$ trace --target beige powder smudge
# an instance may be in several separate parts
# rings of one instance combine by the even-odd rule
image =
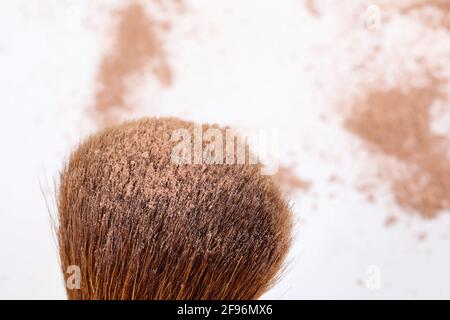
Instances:
[[[417,13],[423,13],[425,9],[434,9],[439,11],[443,16],[441,20],[437,22],[440,26],[450,30],[450,0],[419,0],[417,1],[411,1],[406,4],[400,8],[400,12],[404,14]],[[429,18],[429,24],[432,25],[436,23],[435,18]]]
[[[292,196],[299,192],[304,192],[308,191],[311,187],[311,182],[304,180],[296,175],[293,167],[280,167],[278,171],[274,176],[274,181],[280,188],[284,194],[288,197]]]
[[[392,226],[397,223],[397,219],[398,220],[396,216],[392,215],[391,215],[387,217],[384,224],[387,228],[388,227]]]
[[[430,110],[433,103],[438,100],[447,98],[440,89],[444,82],[432,78],[426,86],[407,90],[393,89],[383,91],[378,89],[369,90],[365,98],[354,103],[351,114],[346,122],[346,127],[370,145],[369,150],[373,151],[374,147],[378,151],[393,158],[405,168],[406,172],[395,166],[379,165],[380,170],[389,170],[382,175],[388,179],[398,205],[409,211],[419,212],[423,217],[430,218],[435,217],[439,212],[450,209],[450,161],[448,153],[449,142],[445,136],[436,134],[432,131]]]
[[[403,12],[409,12],[415,10],[422,9],[428,7],[434,8],[440,10],[444,12],[450,12],[450,1],[448,0],[419,0],[417,1],[409,1],[408,4],[403,5],[405,6],[400,10]]]
[[[428,237],[427,233],[423,232],[422,232],[418,234],[417,237],[419,241],[423,241],[427,239]]]
[[[95,103],[89,110],[95,121],[100,127],[114,124],[119,120],[120,116],[133,110],[133,106],[128,104],[126,98],[133,90],[132,79],[140,76],[149,70],[162,86],[170,86],[173,78],[172,69],[167,58],[162,37],[162,33],[170,29],[170,24],[157,21],[147,14],[144,6],[139,2],[133,1],[126,6],[114,12],[116,20],[112,46],[103,56],[100,65],[97,75],[98,90],[95,97]]]
[[[316,1],[314,0],[305,0],[305,5],[309,13],[315,17],[317,17],[321,16],[321,14],[317,7]]]

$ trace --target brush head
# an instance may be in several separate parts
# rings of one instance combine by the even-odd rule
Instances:
[[[175,144],[171,138],[173,131],[183,127],[193,133],[195,124],[171,118],[141,120],[106,129],[90,137],[73,152],[61,175],[58,197],[59,224],[58,237],[63,273],[72,265],[79,266],[81,273],[81,289],[66,289],[70,299],[256,299],[275,282],[290,245],[292,221],[290,210],[270,178],[260,174],[261,165],[239,164],[200,164],[194,165],[174,163],[170,157]],[[215,126],[203,125],[203,129],[207,129]]]

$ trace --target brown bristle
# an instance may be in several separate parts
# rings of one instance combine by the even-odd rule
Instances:
[[[260,165],[240,164],[176,164],[171,161],[171,153],[175,143],[171,139],[172,132],[183,127],[193,133],[194,123],[171,118],[141,120],[106,129],[88,138],[71,156],[61,176],[58,198],[59,223],[58,236],[63,273],[72,265],[79,266],[81,273],[81,289],[66,289],[69,299],[256,299],[273,284],[282,266],[291,242],[292,214],[270,177],[261,175]],[[203,125],[204,130],[214,126]]]

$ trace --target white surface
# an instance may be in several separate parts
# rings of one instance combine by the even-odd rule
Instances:
[[[340,128],[340,117],[329,104],[329,97],[341,89],[352,91],[355,80],[348,76],[345,48],[355,40],[367,39],[367,44],[354,49],[356,59],[378,41],[389,41],[391,29],[375,35],[356,28],[347,35],[349,22],[338,12],[328,12],[319,20],[308,14],[302,1],[286,0],[281,3],[265,0],[201,1],[189,1],[189,12],[179,18],[167,44],[175,75],[174,86],[167,90],[158,88],[152,78],[136,91],[136,100],[141,109],[134,115],[168,115],[241,127],[278,128],[283,137],[284,163],[296,162],[299,176],[313,182],[312,190],[292,199],[297,218],[296,241],[291,252],[292,263],[281,282],[263,297],[269,299],[338,298],[450,298],[450,259],[449,246],[450,214],[445,214],[430,222],[401,213],[395,206],[389,193],[378,189],[381,200],[371,205],[355,188],[367,156],[358,149],[359,141]],[[92,100],[94,77],[103,48],[101,27],[105,14],[88,5],[89,1],[32,1],[17,0],[0,2],[0,86],[1,90],[0,145],[0,298],[65,299],[65,293],[44,195],[48,198],[59,168],[73,145],[93,129],[86,123],[84,109]],[[392,211],[401,218],[394,227],[384,228],[384,221]],[[381,288],[373,290],[373,270],[379,270]],[[327,182],[331,174],[338,175],[345,182],[331,185]],[[83,22],[80,28],[73,27],[74,12],[78,12]],[[417,240],[420,232],[429,234],[425,241]],[[328,123],[319,119],[323,113],[330,114]],[[320,82],[326,91],[317,89],[316,82]],[[112,5],[113,1],[104,1],[104,8]],[[449,50],[441,43],[443,53]]]

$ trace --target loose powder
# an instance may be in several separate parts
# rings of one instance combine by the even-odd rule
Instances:
[[[391,215],[387,217],[384,224],[387,228],[388,227],[392,226],[397,223],[397,217],[392,215]]]
[[[321,12],[317,9],[317,5],[315,0],[306,0],[305,3],[305,5],[308,11],[312,16],[317,17],[321,16]]]
[[[136,78],[140,76],[145,72],[151,72],[161,85],[166,87],[170,86],[173,80],[173,72],[168,60],[164,45],[163,34],[170,29],[170,23],[166,21],[157,21],[146,12],[145,8],[140,2],[132,1],[128,5],[113,12],[114,22],[112,44],[101,59],[100,66],[96,78],[98,89],[96,93],[94,105],[90,109],[90,113],[97,124],[101,127],[116,123],[124,113],[132,112],[134,107],[127,103],[127,98],[133,90],[133,83],[137,83]]]
[[[450,0],[421,0],[413,2],[415,1],[410,2],[402,8],[401,8],[400,12],[404,14],[417,14],[423,16],[426,10],[431,10],[435,11],[429,13],[436,13],[439,15],[433,15],[426,17],[426,20],[429,25],[435,25],[446,28],[450,30]]]
[[[430,7],[445,11],[450,11],[450,1],[448,0],[420,0],[418,1],[412,1],[407,5],[405,6],[404,10],[406,11],[423,8],[426,7]]]
[[[378,7],[379,25],[373,29],[367,29],[368,4],[361,2],[340,10],[338,4],[323,3],[322,10],[338,15],[335,39],[317,70],[326,75],[328,87],[336,82],[335,93],[338,107],[344,101],[344,127],[360,139],[362,147],[370,159],[362,164],[364,177],[357,182],[357,189],[367,196],[367,202],[373,202],[382,191],[391,192],[393,200],[402,211],[415,213],[425,218],[435,218],[438,214],[450,211],[450,134],[449,85],[450,67],[448,39],[449,31],[450,1],[436,0],[425,1],[419,0],[392,1],[378,0],[372,2]],[[386,222],[387,226],[394,224],[396,220],[389,218]]]
[[[298,177],[295,172],[293,167],[286,167],[282,166],[274,176],[275,183],[279,186],[283,193],[286,197],[290,197],[302,191],[304,192],[308,191],[311,187],[311,182]]]
[[[423,87],[405,89],[397,88],[384,90],[378,89],[369,90],[364,98],[354,103],[349,117],[346,121],[346,127],[367,143],[370,151],[380,152],[394,159],[396,165],[390,165],[388,161],[377,166],[382,171],[380,176],[387,180],[391,187],[396,201],[400,207],[413,212],[419,212],[423,217],[430,218],[435,217],[439,212],[450,209],[450,174],[449,141],[445,135],[434,133],[432,126],[432,108],[434,103],[443,100],[448,104],[447,96],[440,89],[447,81],[432,79]]]

